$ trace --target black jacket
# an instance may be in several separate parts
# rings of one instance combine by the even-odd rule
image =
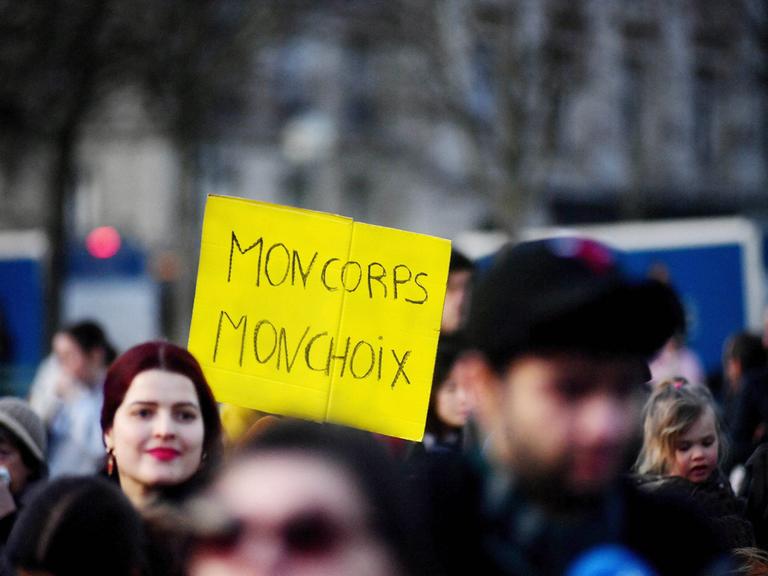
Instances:
[[[618,547],[637,557],[660,576],[695,576],[726,573],[730,562],[727,549],[718,538],[707,521],[687,503],[678,499],[642,491],[629,479],[619,479],[603,500],[580,516],[568,519],[549,516],[512,489],[489,507],[489,473],[479,462],[448,455],[437,455],[421,463],[421,468],[410,475],[416,489],[421,491],[424,510],[434,542],[434,556],[438,559],[430,574],[460,575],[471,574],[518,576],[560,576],[588,552],[607,545]]]
[[[745,516],[745,501],[734,494],[727,479],[716,471],[706,482],[694,483],[682,477],[674,476],[640,475],[633,478],[636,485],[644,492],[685,500],[700,510],[707,519],[720,540],[730,549],[753,546],[755,542],[752,526]]]

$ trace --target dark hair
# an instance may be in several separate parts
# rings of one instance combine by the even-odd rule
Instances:
[[[371,524],[373,531],[381,538],[408,573],[414,575],[426,573],[427,553],[421,530],[417,529],[413,505],[418,504],[409,500],[404,488],[402,477],[380,442],[376,441],[370,433],[328,423],[322,424],[298,420],[283,419],[268,427],[250,441],[243,444],[234,456],[236,462],[261,454],[279,452],[314,455],[337,465],[349,473],[372,511]]]
[[[212,467],[219,461],[222,450],[222,428],[216,401],[199,364],[192,354],[182,347],[163,341],[150,341],[133,347],[119,356],[108,370],[104,384],[104,399],[101,414],[101,426],[104,434],[112,428],[115,415],[134,379],[140,373],[154,368],[186,376],[191,380],[197,394],[204,426],[203,453],[205,457],[201,470]]]
[[[730,336],[726,342],[724,355],[726,359],[731,359],[738,360],[744,373],[757,369],[765,367],[768,360],[767,354],[760,337],[749,332],[739,332]]]
[[[464,254],[455,248],[452,247],[449,264],[449,273],[465,270],[473,271],[475,268],[475,264]]]
[[[97,322],[91,320],[87,320],[66,326],[58,332],[66,334],[74,339],[78,345],[84,352],[89,353],[101,348],[104,352],[106,365],[112,364],[117,355],[116,350],[110,342],[101,326]]]
[[[36,492],[22,511],[11,532],[7,545],[7,556],[13,567],[65,576],[94,576],[108,573],[114,576],[134,576],[142,572],[145,566],[144,553],[144,533],[140,516],[123,493],[103,478],[87,477],[64,477],[53,481]]]
[[[425,430],[439,437],[455,429],[442,421],[437,414],[437,395],[440,389],[446,382],[451,371],[460,355],[465,349],[463,337],[458,333],[441,336],[438,343],[429,404],[427,413]]]

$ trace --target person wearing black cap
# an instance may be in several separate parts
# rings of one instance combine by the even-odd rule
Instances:
[[[146,552],[146,531],[139,513],[119,488],[107,479],[95,476],[69,476],[56,479],[34,491],[33,498],[21,513],[9,537],[6,552],[6,562],[0,574],[23,576],[142,576],[156,574],[169,576],[167,572],[156,570]]]
[[[427,509],[439,511],[432,516],[437,548],[447,574],[467,573],[469,562],[473,573],[521,575],[615,574],[619,568],[633,574],[708,574],[726,557],[710,530],[689,509],[640,494],[621,478],[633,455],[627,453],[638,433],[643,384],[650,379],[647,361],[681,323],[681,306],[672,289],[656,281],[631,282],[620,270],[612,249],[585,238],[560,238],[509,245],[499,252],[488,270],[479,276],[471,301],[466,333],[474,353],[463,356],[462,362],[471,362],[478,402],[477,415],[485,436],[482,453],[475,455],[470,466],[453,462],[434,463],[428,477]],[[589,572],[610,561],[620,562],[613,572]],[[454,502],[448,515],[445,500]]]

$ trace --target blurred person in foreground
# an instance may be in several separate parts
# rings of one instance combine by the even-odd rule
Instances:
[[[154,574],[148,570],[144,549],[145,543],[143,526],[138,513],[119,489],[103,478],[93,477],[60,477],[35,492],[29,504],[21,514],[10,536],[7,549],[8,566],[4,574],[23,576],[141,576]]]
[[[36,378],[30,391],[30,404],[46,424],[49,440],[49,468],[52,477],[64,475],[87,475],[97,472],[103,464],[103,450],[98,420],[102,402],[102,389],[107,369],[116,356],[115,350],[102,327],[94,321],[87,320],[66,326],[57,331],[52,340],[53,356],[41,366],[40,378]]]
[[[368,433],[341,427],[291,420],[280,420],[249,440],[224,468],[209,489],[184,507],[186,519],[178,524],[192,536],[187,571],[188,576],[252,576],[266,574],[280,574],[286,576],[420,576],[426,573],[420,558],[424,552],[419,533],[414,530],[405,494],[383,447]]]
[[[722,547],[702,519],[682,503],[661,500],[641,493],[622,477],[629,467],[628,449],[638,435],[642,385],[649,379],[647,361],[680,325],[680,303],[669,288],[653,280],[635,284],[621,273],[609,248],[582,238],[560,238],[506,246],[475,285],[467,327],[470,343],[480,354],[467,355],[463,361],[474,364],[478,419],[486,436],[483,452],[467,460],[445,459],[426,473],[424,499],[442,565],[450,574],[561,575],[600,575],[597,567],[613,562],[610,574],[667,575],[709,574],[727,559]]]
[[[137,508],[144,509],[159,503],[173,503],[182,501],[219,461],[221,453],[221,426],[216,402],[198,362],[186,349],[165,341],[150,341],[133,347],[118,357],[108,371],[104,387],[104,401],[101,413],[101,424],[107,455],[106,473],[117,480],[123,491]]]

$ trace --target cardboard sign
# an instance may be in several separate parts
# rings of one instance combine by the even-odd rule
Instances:
[[[200,362],[218,400],[268,412],[342,424],[412,440],[422,439],[439,332],[450,256],[450,242],[443,239],[355,222],[345,217],[236,198],[209,196],[204,217],[199,268],[188,348]]]

